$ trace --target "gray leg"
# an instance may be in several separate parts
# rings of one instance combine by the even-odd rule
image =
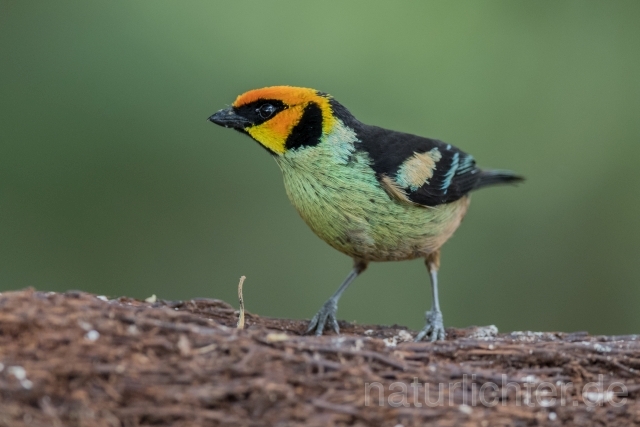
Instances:
[[[339,333],[339,328],[336,316],[337,310],[337,303],[342,294],[358,275],[364,271],[367,266],[367,262],[360,260],[354,260],[354,266],[352,270],[334,294],[328,299],[317,313],[311,320],[305,333],[309,333],[315,329],[315,335],[318,336],[322,335],[325,326],[328,320],[332,329],[337,333]]]
[[[432,305],[430,310],[425,313],[426,325],[415,338],[415,341],[421,341],[427,336],[431,342],[445,339],[445,333],[442,313],[439,306],[438,291],[437,273],[439,266],[439,252],[429,255],[425,260],[430,276],[432,292]]]

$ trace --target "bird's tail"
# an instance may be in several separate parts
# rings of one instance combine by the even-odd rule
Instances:
[[[481,170],[478,181],[474,189],[476,189],[499,184],[514,184],[523,181],[525,178],[511,171],[503,170]]]

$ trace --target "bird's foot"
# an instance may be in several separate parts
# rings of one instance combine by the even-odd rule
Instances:
[[[311,320],[305,333],[310,333],[315,329],[315,336],[321,336],[328,321],[330,327],[339,335],[339,328],[336,316],[337,310],[337,300],[331,298],[324,303],[324,304],[321,308]]]
[[[445,340],[445,332],[443,322],[443,317],[441,311],[436,311],[432,310],[425,313],[426,324],[424,328],[419,332],[415,339],[416,342],[423,340],[426,336],[430,340],[428,341],[433,342],[437,340]]]

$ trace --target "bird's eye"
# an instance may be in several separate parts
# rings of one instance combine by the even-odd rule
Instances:
[[[269,104],[263,104],[262,106],[257,109],[258,114],[264,119],[268,119],[270,117],[275,113],[276,109],[273,105]]]

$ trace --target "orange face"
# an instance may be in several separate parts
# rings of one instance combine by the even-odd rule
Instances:
[[[286,142],[293,129],[300,121],[307,106],[311,103],[315,103],[322,112],[322,128],[323,134],[330,132],[335,123],[328,96],[320,94],[314,89],[285,86],[275,86],[249,91],[239,96],[233,104],[233,108],[240,108],[263,100],[267,103],[270,99],[280,101],[285,105],[283,109],[262,123],[247,127],[243,129],[256,140],[274,153],[283,154],[286,150]]]

